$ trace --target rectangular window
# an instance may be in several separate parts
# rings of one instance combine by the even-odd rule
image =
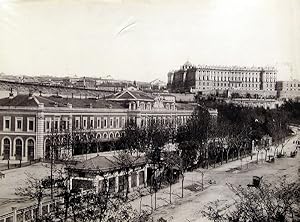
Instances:
[[[56,131],[59,127],[59,120],[57,119],[55,119],[54,124],[54,128]]]
[[[29,130],[32,131],[34,130],[34,123],[31,119],[29,122]]]
[[[119,122],[119,118],[116,118],[116,128],[119,128],[120,126]]]
[[[103,127],[106,128],[107,128],[107,118],[104,118]]]
[[[99,116],[97,119],[97,128],[101,128],[101,118]]]
[[[46,127],[45,125],[46,130],[50,130],[50,122],[48,121],[46,121]]]
[[[93,130],[94,126],[94,117],[90,117],[90,128],[92,128]]]
[[[83,117],[83,128],[86,129],[87,127],[87,117]]]
[[[34,131],[35,129],[35,119],[32,117],[28,118],[27,119],[27,131]]]
[[[75,117],[75,127],[76,129],[80,129],[80,117]]]
[[[121,126],[121,128],[124,128],[125,126],[126,121],[125,117],[122,117]]]
[[[113,118],[110,118],[110,128],[113,128]]]
[[[23,129],[23,118],[21,117],[16,117],[15,127],[15,131],[22,131]]]
[[[11,129],[11,117],[5,116],[3,118],[3,127],[4,131],[10,131]]]
[[[67,121],[65,120],[64,119],[61,123],[61,129],[64,129],[62,130],[67,129]]]

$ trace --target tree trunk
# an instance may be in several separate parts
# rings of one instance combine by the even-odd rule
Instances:
[[[126,191],[125,196],[126,200],[128,200],[129,186],[129,177],[127,171],[126,173],[126,177],[125,175],[127,185],[126,183]]]
[[[151,191],[151,212],[153,212],[153,193]]]
[[[73,221],[76,222],[77,221],[76,218],[75,210],[73,206],[72,205],[73,217]]]
[[[184,193],[183,195],[184,189],[183,185],[184,183],[184,175],[182,173],[182,182],[181,180],[182,184],[181,183],[182,187],[182,192],[181,197],[183,198]]]
[[[156,197],[156,193],[157,191],[155,187],[154,200],[154,208],[156,211],[156,199],[157,201]]]
[[[223,165],[223,162],[224,150],[222,150],[221,159],[221,165]]]
[[[142,195],[140,198],[140,215],[142,211]]]
[[[40,211],[41,207],[41,199],[38,199],[38,201],[36,213],[36,219],[35,217],[36,222],[38,222],[40,218],[41,214],[41,209]]]
[[[172,191],[171,186],[172,188],[172,184],[170,181],[169,186],[169,191],[170,205],[172,202]]]
[[[68,215],[69,202],[69,198],[65,196],[65,213],[64,217],[65,219],[63,220],[67,221]],[[67,193],[64,195],[68,195],[68,193]]]
[[[226,163],[228,163],[229,155],[229,149],[226,153]]]

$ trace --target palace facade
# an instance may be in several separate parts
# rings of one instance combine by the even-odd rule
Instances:
[[[143,126],[151,119],[163,123],[171,123],[176,126],[185,123],[193,111],[193,106],[189,104],[176,104],[174,96],[168,94],[160,95],[159,94],[153,95],[138,91],[125,90],[104,98],[64,98],[60,96],[51,96],[49,97],[19,94],[15,96],[11,93],[7,98],[0,99],[0,159],[23,160],[44,159],[50,149],[47,145],[48,134],[54,130],[62,130],[67,129],[71,131],[82,130],[93,130],[101,141],[107,141],[114,140],[120,137],[128,120],[134,120],[138,125]],[[215,110],[211,115],[216,115]]]
[[[272,67],[260,67],[216,66],[205,66],[203,65],[195,66],[188,62],[187,62],[178,70],[168,73],[168,89],[172,92],[199,92],[205,95],[209,94],[228,93],[237,93],[244,95],[248,93],[253,95],[256,94],[265,97],[276,96],[276,89],[275,89],[277,78],[277,70]]]
[[[278,95],[277,93],[278,98],[285,100],[290,99],[299,99],[300,97],[300,81],[295,79],[294,80],[286,81],[278,81],[276,86]]]

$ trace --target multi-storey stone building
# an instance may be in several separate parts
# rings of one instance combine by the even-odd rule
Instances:
[[[131,91],[125,90],[105,98],[100,99],[94,98],[87,98],[83,99],[75,98],[65,98],[58,96],[45,97],[41,96],[25,95],[20,94],[15,96],[11,93],[7,98],[0,99],[0,159],[15,159],[30,160],[40,158],[44,158],[49,155],[50,149],[47,141],[50,131],[62,129],[67,129],[71,131],[82,130],[93,130],[101,141],[107,141],[116,139],[120,136],[125,126],[126,121],[130,119],[136,121],[138,125],[145,125],[151,119],[165,123],[169,122],[176,125],[185,123],[193,111],[193,106],[186,104],[176,104],[174,96],[168,95],[153,95],[144,93],[140,91]]]
[[[227,93],[225,92],[244,94],[256,94],[267,97],[268,96],[276,96],[276,92],[275,88],[277,77],[277,72],[275,68],[271,67],[245,67],[231,66],[233,67],[225,66],[202,66],[204,65],[195,66],[188,62],[187,61],[179,70],[168,73],[168,88],[173,92],[199,92],[204,94]]]
[[[276,86],[277,92],[277,94],[278,98],[283,99],[293,99],[300,98],[300,81],[298,80],[292,80],[290,81],[278,81]]]

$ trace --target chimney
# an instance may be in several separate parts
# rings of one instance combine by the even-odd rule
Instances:
[[[11,87],[9,95],[9,99],[13,99],[14,97],[12,90],[12,89]]]
[[[29,98],[29,100],[33,98],[33,94],[30,90],[29,95],[28,100]]]
[[[67,103],[67,107],[71,109],[72,108],[72,104],[71,103]]]
[[[92,106],[92,103],[90,103],[89,106],[90,108],[94,108]]]

